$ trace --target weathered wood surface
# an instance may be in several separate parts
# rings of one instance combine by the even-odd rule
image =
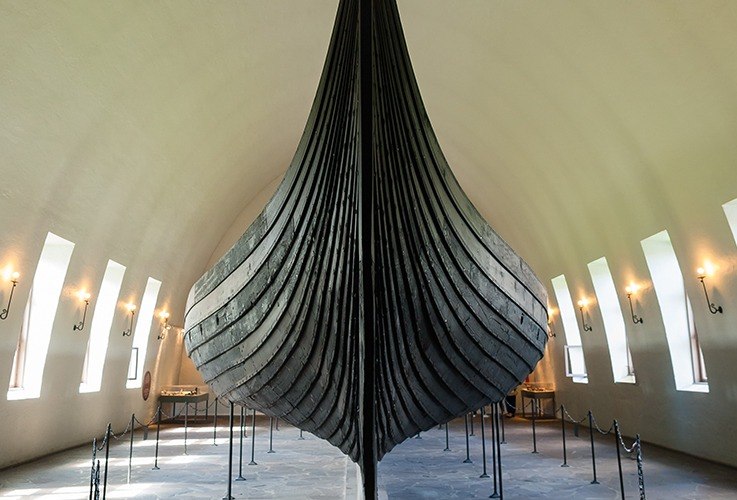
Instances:
[[[542,355],[546,340],[546,291],[525,262],[490,228],[462,191],[443,156],[428,119],[412,69],[394,0],[341,0],[318,92],[301,141],[278,191],[236,245],[192,287],[187,306],[185,342],[188,353],[215,394],[285,420],[332,443],[362,466],[367,497],[375,497],[375,464],[397,444],[411,436],[491,402],[498,401],[529,374]]]

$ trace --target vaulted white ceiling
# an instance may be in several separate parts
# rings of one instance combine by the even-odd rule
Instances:
[[[17,2],[0,0],[0,259],[32,262],[28,249],[38,247],[49,229],[77,243],[86,253],[137,266],[174,287],[178,306],[225,236],[231,242],[254,211],[285,171],[304,126],[320,74],[338,1],[334,0],[131,1]],[[725,244],[719,205],[737,195],[737,3],[728,1],[672,2],[596,2],[582,1],[398,0],[408,44],[428,112],[448,160],[472,200],[491,223],[534,267],[543,279],[606,254],[631,259],[641,239],[668,226],[676,240],[694,238],[707,248],[714,232]]]

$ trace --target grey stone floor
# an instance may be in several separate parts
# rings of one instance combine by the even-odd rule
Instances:
[[[187,454],[184,454],[184,432],[180,425],[162,425],[158,470],[153,470],[155,433],[150,431],[145,441],[141,430],[135,432],[131,481],[127,484],[129,436],[112,441],[107,498],[223,498],[227,487],[227,431],[223,420],[218,425],[217,447],[213,445],[212,421],[191,426],[188,431]],[[538,454],[532,454],[531,422],[517,418],[505,422],[506,444],[502,445],[504,494],[507,499],[616,499],[620,496],[614,445],[611,437],[596,436],[597,470],[600,484],[592,485],[589,435],[582,429],[579,437],[568,434],[568,468],[561,468],[560,422],[538,422]],[[247,416],[247,434],[243,449],[243,481],[233,481],[232,490],[233,497],[255,499],[313,499],[358,498],[357,468],[331,445],[310,435],[299,441],[299,430],[284,425],[274,434],[273,453],[268,453],[268,418],[257,417],[255,460],[259,465],[247,465],[250,460],[250,421]],[[421,434],[421,439],[410,439],[388,454],[379,466],[380,498],[410,499],[488,498],[493,490],[493,479],[480,479],[482,464],[479,417],[475,416],[474,435],[470,439],[472,464],[465,463],[465,433],[462,419],[452,422],[450,428],[450,452],[444,452],[445,432],[437,428]],[[649,499],[737,499],[737,470],[646,445],[644,449],[646,493]],[[40,498],[67,499],[87,499],[91,453],[91,445],[50,456],[28,464],[0,471],[0,500]],[[623,461],[626,498],[637,498],[636,462],[625,456]],[[238,476],[238,457],[237,437],[234,452],[234,479]],[[491,442],[487,427],[489,461],[488,470],[491,475]]]

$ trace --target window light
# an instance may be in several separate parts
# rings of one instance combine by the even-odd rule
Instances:
[[[13,363],[10,385],[7,395],[8,400],[39,398],[40,395],[44,370],[53,326],[68,267],[75,244],[48,232],[40,257],[25,310],[23,323]]]
[[[681,391],[708,392],[708,385],[706,381],[706,373],[690,302],[686,293],[682,273],[667,230],[642,240],[641,244],[652,279],[653,284],[660,307],[671,359],[676,389]]]
[[[148,278],[147,284],[142,298],[133,336],[133,341],[130,365],[132,369],[129,373],[128,379],[126,383],[126,388],[137,388],[141,387],[143,370],[146,354],[147,346],[154,316],[154,312],[161,284],[161,282],[152,278]]]
[[[126,268],[109,259],[96,302],[83,369],[82,379],[79,389],[80,393],[95,392],[100,390],[109,339],[121,287]]]
[[[606,258],[602,257],[588,264],[589,271],[591,276],[604,325],[605,335],[607,341],[612,368],[614,382],[622,382],[635,383],[634,371],[632,366],[625,326],[618,295]]]
[[[588,382],[587,374],[580,332],[574,306],[564,274],[552,279],[553,290],[555,294],[559,309],[564,331],[564,335],[566,340],[565,352],[566,356],[566,376],[571,377],[573,382],[584,383]]]

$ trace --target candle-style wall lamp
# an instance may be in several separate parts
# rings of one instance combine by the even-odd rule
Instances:
[[[83,317],[81,321],[73,326],[73,331],[80,331],[84,329],[86,320],[86,315],[90,301],[91,294],[84,291],[80,291],[77,295],[80,300],[84,302],[84,308]]]
[[[125,308],[129,311],[130,315],[130,324],[129,329],[123,331],[123,336],[131,336],[133,332],[133,322],[135,314],[136,309],[136,305],[132,303],[128,303]]]
[[[169,323],[170,312],[164,310],[159,313],[159,317],[162,321],[160,325],[160,329],[159,333],[157,337],[158,340],[162,340],[166,338],[166,333],[171,329],[171,325]]]
[[[627,299],[628,299],[630,308],[632,321],[636,324],[643,324],[643,318],[636,315],[633,308],[632,295],[636,295],[640,289],[640,285],[633,282],[625,288]]]
[[[592,326],[586,322],[584,314],[584,309],[589,305],[589,300],[585,297],[578,301],[579,310],[580,310],[582,326],[584,331],[588,331],[589,332],[593,330]]]
[[[14,290],[18,283],[18,279],[20,275],[18,272],[12,272],[9,276],[10,280],[12,284],[8,302],[6,307],[0,313],[0,319],[5,320],[8,316],[12,301]]]
[[[547,334],[548,338],[553,338],[557,336],[554,330],[554,317],[557,313],[557,309],[549,306],[548,311]]]
[[[707,288],[704,281],[707,277],[712,276],[714,271],[713,267],[707,263],[704,267],[699,267],[697,270],[697,277],[701,283],[704,291],[709,310],[712,314],[723,313],[723,309],[722,306],[716,306],[709,298]]]

